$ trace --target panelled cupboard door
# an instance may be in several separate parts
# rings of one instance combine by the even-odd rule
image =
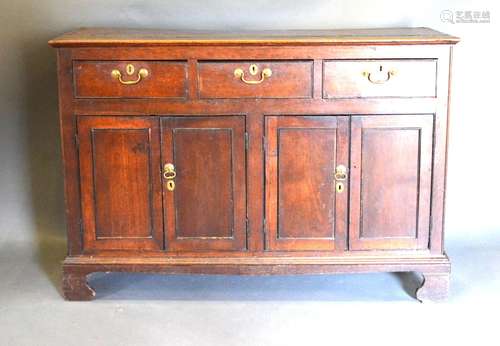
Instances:
[[[159,119],[153,118],[123,117],[79,116],[78,121],[78,133],[82,204],[82,218],[85,250],[100,249],[123,250],[161,250],[163,246],[162,206],[161,191]]]
[[[335,170],[338,165],[348,166],[348,140],[349,118],[342,116],[267,116],[266,121],[265,179],[266,197],[265,203],[266,225],[266,249],[271,250],[305,250],[344,251],[346,246],[347,199],[348,201],[347,181],[340,181],[344,191],[336,192]]]
[[[162,142],[162,164],[164,169],[163,186],[163,193],[165,213],[166,247],[168,251],[215,250],[246,250],[246,193],[245,116],[214,116],[212,117],[165,117],[161,119]]]
[[[350,250],[370,250],[374,249],[389,250],[403,249],[408,250],[427,249],[429,240],[432,154],[433,115],[387,115],[383,116],[353,116],[351,124],[350,211],[350,220],[349,243]]]

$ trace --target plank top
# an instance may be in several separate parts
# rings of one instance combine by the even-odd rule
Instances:
[[[144,29],[92,28],[84,28],[64,34],[47,42],[52,46],[59,47],[108,46],[150,46],[173,45],[240,45],[244,44],[257,45],[306,45],[310,44],[353,45],[406,44],[456,44],[460,39],[431,29],[422,27],[420,28],[396,28],[362,29],[311,30],[255,31],[228,32],[220,31],[183,31]]]

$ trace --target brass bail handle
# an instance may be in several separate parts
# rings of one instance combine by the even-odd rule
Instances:
[[[391,78],[393,76],[396,74],[396,70],[383,71],[383,66],[380,65],[378,71],[372,72],[365,71],[361,74],[368,79],[368,81],[374,84],[382,84],[388,82]]]
[[[164,165],[163,174],[164,179],[167,180],[166,185],[168,191],[174,191],[175,187],[175,182],[174,180],[176,176],[175,166],[171,163],[168,163]]]
[[[244,82],[244,83],[253,85],[262,83],[265,79],[271,77],[272,75],[272,70],[269,68],[264,68],[261,72],[261,78],[258,80],[247,80],[245,77],[245,73],[243,69],[241,68],[236,68],[234,71],[234,76]],[[249,71],[251,75],[255,75],[258,73],[258,69],[257,65],[253,64],[249,66]]]
[[[142,79],[147,77],[149,74],[148,70],[144,68],[141,68],[138,72],[137,78],[134,80],[130,80],[126,81],[122,79],[122,75],[120,71],[117,69],[113,69],[111,72],[111,76],[119,81],[121,84],[126,85],[133,85],[139,83]],[[126,72],[129,76],[135,73],[135,69],[134,65],[130,64],[127,64],[126,68]]]

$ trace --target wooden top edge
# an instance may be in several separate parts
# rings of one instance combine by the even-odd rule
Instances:
[[[211,31],[194,31],[186,32],[167,30],[141,29],[91,28],[84,28],[66,33],[49,41],[49,45],[56,47],[113,46],[150,46],[173,45],[256,45],[296,45],[319,44],[346,45],[408,44],[456,44],[460,39],[428,28],[399,28],[320,30],[255,31],[233,32]]]

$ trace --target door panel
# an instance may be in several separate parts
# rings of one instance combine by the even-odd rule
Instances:
[[[175,205],[180,207],[177,210],[177,236],[183,238],[209,237],[216,236],[228,238],[232,237],[233,217],[229,210],[233,210],[232,192],[231,141],[231,129],[176,129],[173,133],[175,146],[174,159],[178,174],[176,181],[177,185],[175,196]],[[203,201],[207,198],[211,199],[206,201],[211,206],[211,213],[203,218],[192,216],[205,213],[205,205],[192,203],[196,201]],[[200,156],[201,160],[192,159]],[[188,208],[179,206],[191,206]]]
[[[162,119],[163,163],[172,163],[175,167],[176,176],[174,180],[175,186],[174,191],[169,191],[165,180],[163,185],[164,195],[166,235],[166,248],[171,251],[212,250],[242,250],[246,248],[246,193],[245,170],[245,118],[240,116],[218,117],[170,117]]]
[[[314,116],[266,116],[266,216],[267,250],[343,250],[345,246],[347,192],[335,193],[334,171],[337,164],[348,164],[348,117]]]
[[[78,121],[78,132],[81,176],[82,208],[85,249],[126,249],[149,250],[161,249],[163,245],[161,186],[159,171],[160,153],[158,120],[152,119],[120,117],[80,117]]]
[[[388,116],[352,116],[351,133],[351,154],[350,249],[355,250],[382,249],[423,249],[428,248],[430,207],[433,115],[390,115]]]

